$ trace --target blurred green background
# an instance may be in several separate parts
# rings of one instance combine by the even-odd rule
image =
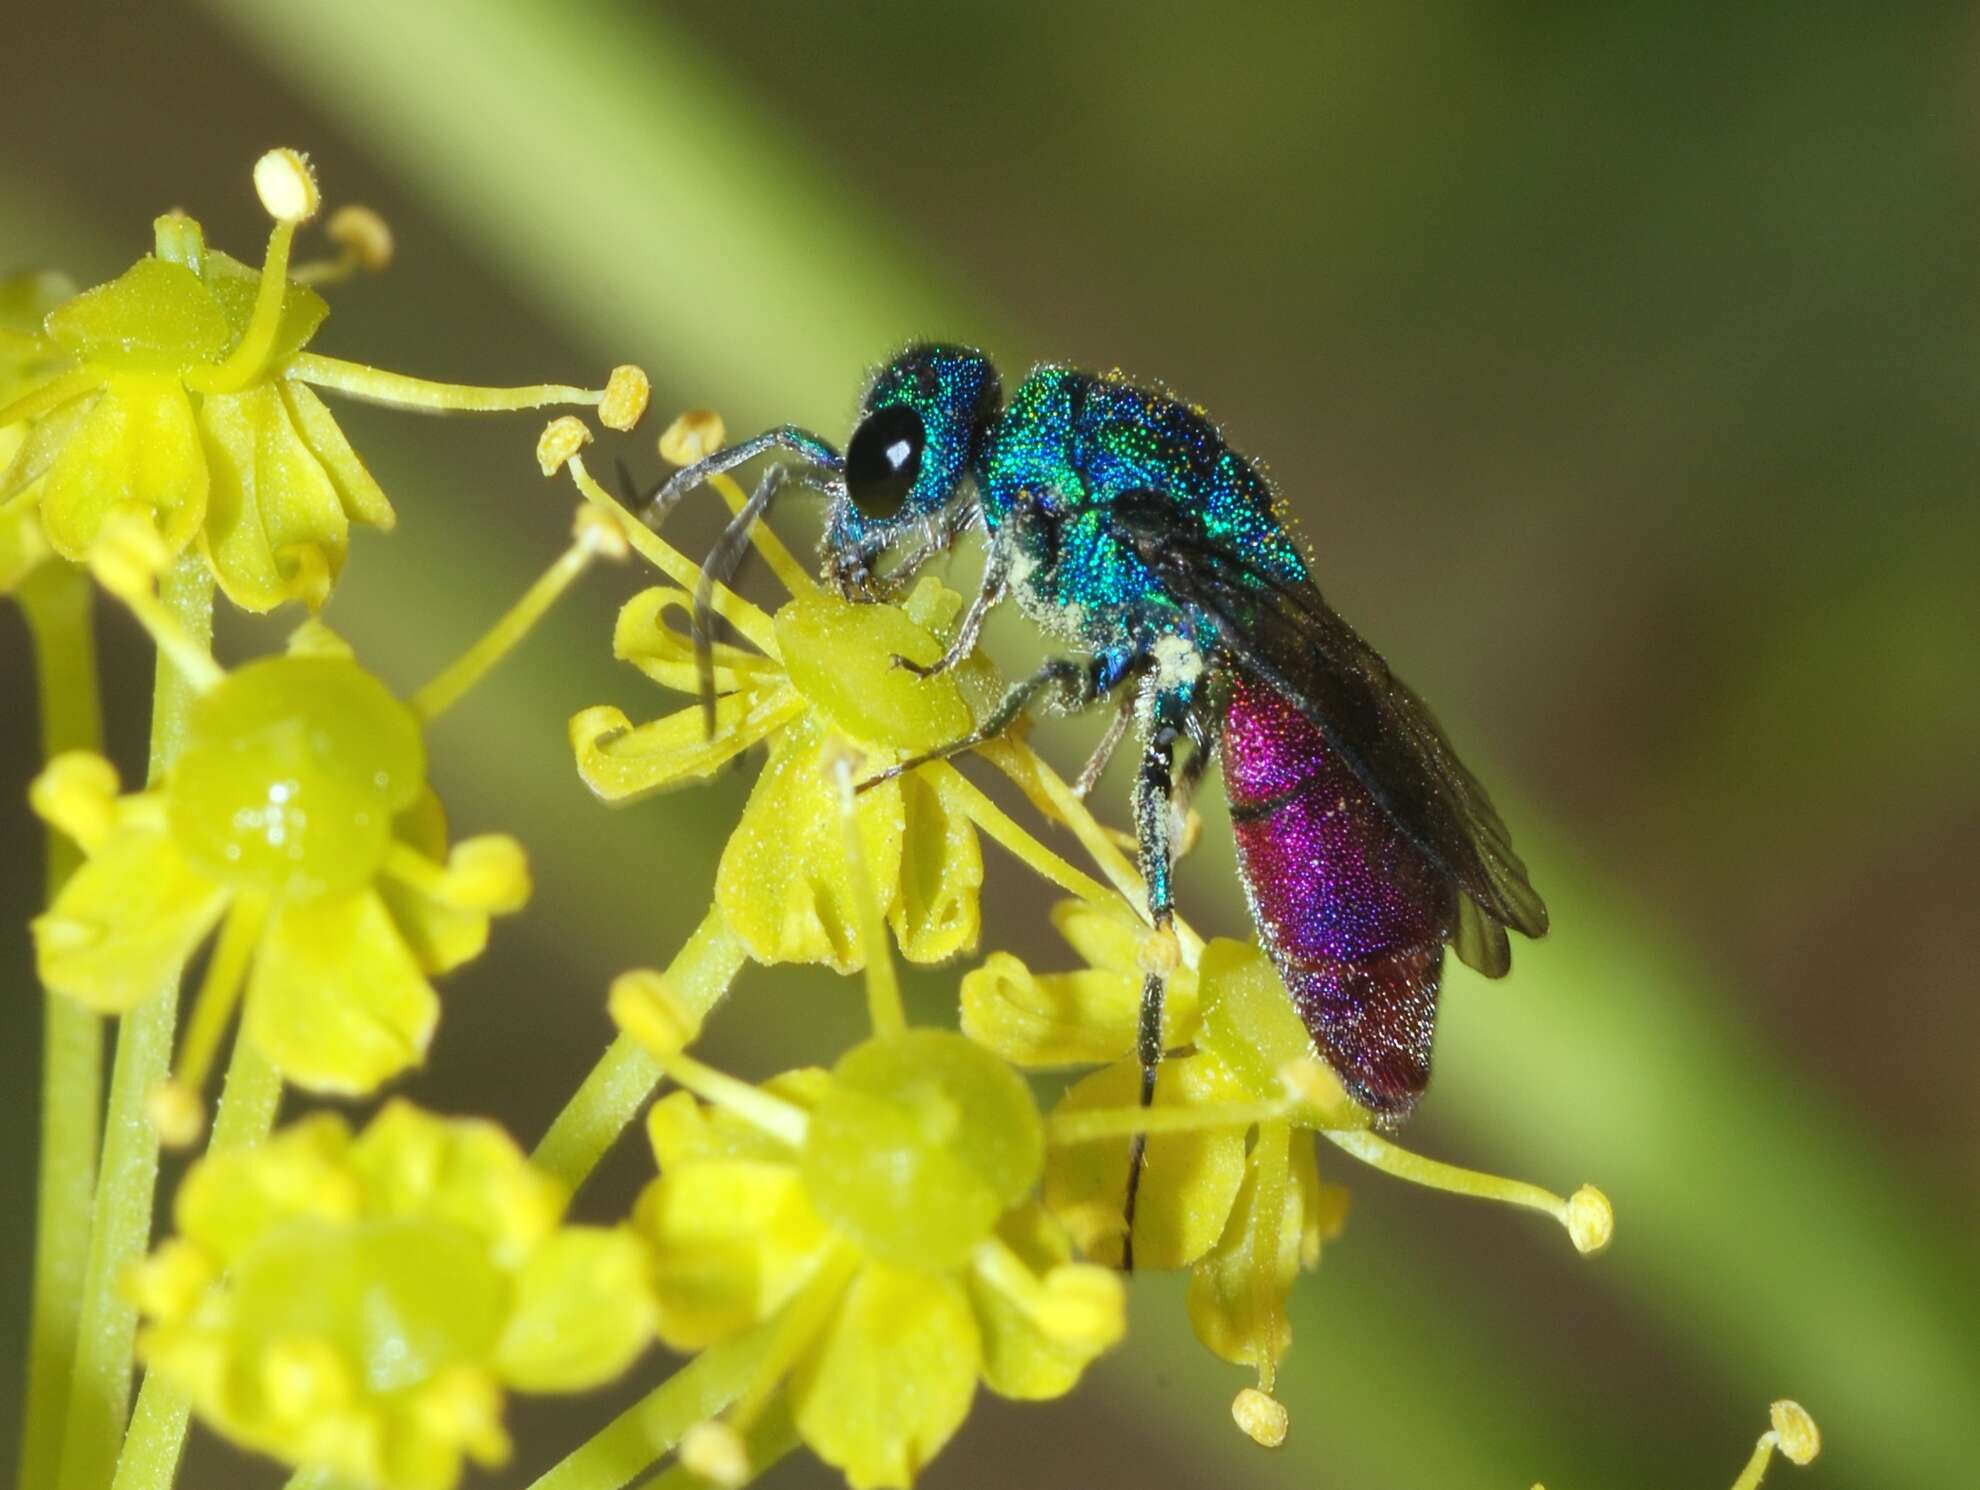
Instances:
[[[1456,974],[1413,1147],[1561,1187],[1602,1183],[1620,1216],[1613,1252],[1584,1263],[1546,1223],[1326,1166],[1356,1190],[1349,1232],[1295,1294],[1289,1445],[1268,1455],[1232,1429],[1225,1404],[1244,1380],[1189,1339],[1176,1279],[1137,1279],[1132,1339],[1070,1401],[1019,1411],[984,1403],[926,1483],[961,1486],[1724,1486],[1780,1394],[1802,1399],[1826,1433],[1823,1460],[1786,1484],[1894,1487],[1972,1483],[1980,1370],[1980,1094],[1973,952],[1980,829],[1980,505],[1980,213],[1975,190],[1980,18],[1970,6],[1186,6],[346,3],[302,7],[213,0],[193,7],[44,7],[11,18],[0,116],[0,263],[106,279],[148,246],[151,215],[178,204],[245,258],[265,235],[247,167],[271,143],[310,149],[330,200],[372,203],[399,233],[397,265],[337,293],[321,350],[473,382],[588,379],[627,359],[652,372],[657,419],[618,451],[652,474],[651,436],[680,405],[717,404],[737,434],[792,419],[841,436],[865,368],[914,335],[980,342],[1013,374],[1039,358],[1127,368],[1207,403],[1284,486],[1330,597],[1434,704],[1511,819],[1558,928],[1495,987]],[[748,774],[616,814],[592,806],[570,767],[563,720],[606,700],[648,718],[666,701],[609,658],[609,618],[638,575],[595,575],[504,672],[435,730],[436,782],[462,831],[508,828],[530,845],[541,888],[489,958],[453,979],[422,1101],[496,1113],[533,1140],[602,1046],[609,974],[667,956],[694,922]],[[396,537],[362,536],[328,618],[403,690],[453,656],[561,546],[572,502],[534,474],[535,418],[431,421],[343,406],[402,517]],[[0,969],[14,1014],[0,1053],[0,1463],[12,1463],[29,1230],[37,1006],[19,910],[37,894],[39,841],[19,791],[34,766],[24,638],[0,613]],[[716,1056],[752,1072],[827,1054],[860,1027],[851,984],[752,972],[713,1028]],[[1213,786],[1183,902],[1199,927],[1236,934],[1245,923]],[[104,616],[112,734],[127,770],[139,763],[149,675],[134,627]],[[602,1397],[520,1407],[519,1484],[611,1411]],[[1052,963],[1036,891],[994,857],[991,942]],[[647,1162],[627,1143],[583,1202],[601,1215],[626,1202]],[[185,1484],[277,1482],[202,1441]],[[924,1018],[953,1009],[954,971],[917,980]],[[232,624],[221,641],[237,657],[282,629]],[[1070,768],[1095,722],[1043,736]],[[1032,642],[1007,623],[991,646],[1016,667]],[[817,1466],[791,1464],[772,1483],[830,1484]]]

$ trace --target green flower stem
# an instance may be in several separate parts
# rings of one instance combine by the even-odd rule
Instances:
[[[675,1447],[690,1428],[715,1416],[749,1388],[779,1337],[778,1319],[772,1319],[740,1336],[706,1350],[533,1483],[529,1490],[617,1490]]]
[[[60,1468],[60,1490],[101,1490],[110,1480],[129,1405],[137,1311],[119,1289],[123,1271],[143,1254],[149,1239],[158,1162],[158,1139],[145,1114],[146,1097],[169,1070],[177,1005],[177,976],[121,1019],[112,1073],[77,1343]],[[161,656],[156,670],[149,769],[149,779],[156,781],[184,746],[195,692],[173,664]],[[161,601],[177,623],[203,646],[211,645],[213,577],[195,554],[178,560],[161,581]]]
[[[37,1214],[20,1477],[23,1486],[53,1483],[59,1458],[89,1242],[103,1078],[102,1032],[98,1017],[74,1000],[48,991],[43,998],[44,1030]],[[17,594],[34,641],[43,760],[67,751],[98,749],[102,731],[92,619],[94,591],[85,576],[65,563],[45,563],[22,584]],[[52,829],[46,835],[47,900],[50,904],[81,858],[70,838]]]
[[[111,1490],[169,1490],[177,1470],[187,1428],[190,1404],[183,1394],[154,1376],[146,1374],[116,1468]],[[269,1134],[279,1109],[283,1086],[279,1072],[253,1042],[237,1034],[209,1145],[209,1153],[257,1145]]]
[[[623,1033],[617,1037],[552,1124],[533,1155],[533,1161],[576,1191],[654,1090],[664,1074],[658,1062],[632,1037]],[[746,959],[743,947],[712,908],[666,970],[666,982],[679,1003],[700,1021],[724,996]]]

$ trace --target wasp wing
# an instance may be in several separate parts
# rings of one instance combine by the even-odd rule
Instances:
[[[1428,707],[1328,605],[1311,583],[1278,578],[1188,517],[1190,507],[1152,493],[1124,493],[1106,508],[1118,538],[1160,574],[1166,595],[1206,617],[1228,656],[1291,700],[1339,753],[1402,831],[1448,872],[1471,904],[1461,905],[1453,944],[1462,960],[1489,976],[1502,975],[1511,961],[1504,927],[1534,938],[1547,931],[1548,914],[1482,784],[1462,763]]]

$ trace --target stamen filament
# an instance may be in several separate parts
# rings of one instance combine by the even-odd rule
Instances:
[[[1162,1134],[1250,1127],[1255,1124],[1287,1119],[1295,1108],[1287,1101],[1258,1101],[1247,1103],[1214,1103],[1186,1106],[1129,1106],[1060,1110],[1048,1116],[1046,1124],[1048,1144],[1064,1146],[1129,1137],[1137,1133]]]
[[[519,644],[608,543],[585,519],[591,511],[583,508],[573,542],[526,591],[519,601],[457,659],[415,693],[409,703],[414,712],[426,723],[439,717]]]
[[[761,1413],[797,1361],[825,1328],[860,1263],[860,1256],[850,1245],[838,1244],[825,1256],[811,1279],[776,1318],[774,1340],[748,1386],[742,1391],[728,1417],[732,1426],[745,1433]]]
[[[908,1027],[883,915],[864,861],[851,758],[842,754],[834,763],[849,882],[855,904],[865,972],[870,1021],[876,1036],[890,1036],[902,1033]]]
[[[808,1127],[808,1115],[805,1110],[745,1081],[714,1068],[682,1052],[665,1054],[648,1050],[653,1059],[673,1082],[712,1104],[726,1109],[794,1148],[803,1145]]]
[[[692,595],[699,582],[700,567],[640,522],[624,522],[625,538],[642,557]],[[768,615],[724,585],[715,586],[713,609],[767,656],[781,661],[773,623]],[[572,454],[565,463],[574,481],[586,499],[618,517],[625,510],[591,477],[580,455]]]
[[[90,567],[100,582],[126,605],[154,641],[160,655],[168,660],[196,694],[205,694],[226,676],[207,649],[192,637],[158,598],[140,560],[112,533],[110,542],[100,541],[90,555]]]
[[[598,406],[605,391],[568,385],[544,384],[497,388],[441,382],[385,370],[316,353],[302,352],[290,360],[284,370],[285,376],[362,400],[435,412],[497,412],[529,410],[550,405]]]
[[[1253,1306],[1258,1323],[1257,1355],[1258,1391],[1269,1394],[1274,1388],[1276,1369],[1274,1346],[1279,1334],[1280,1291],[1277,1276],[1290,1162],[1291,1124],[1283,1118],[1261,1123],[1253,1150],[1258,1220],[1253,1244],[1252,1267]]]
[[[287,270],[296,219],[277,220],[271,232],[248,328],[227,358],[218,365],[193,369],[185,378],[187,386],[207,395],[240,391],[263,372],[280,330],[284,298],[288,287]]]
[[[759,521],[753,525],[750,534],[751,541],[785,589],[795,597],[816,593],[818,586],[803,564],[793,556],[778,536],[766,523]],[[722,497],[732,514],[740,511],[748,499],[740,486],[728,474],[717,474],[708,482]]]
[[[1430,1188],[1492,1200],[1548,1214],[1568,1230],[1578,1250],[1586,1254],[1601,1250],[1607,1243],[1613,1220],[1605,1196],[1588,1186],[1566,1199],[1532,1183],[1486,1174],[1428,1158],[1403,1149],[1371,1131],[1319,1129],[1325,1138],[1366,1164],[1398,1178]]]
[[[176,1070],[165,1089],[175,1088],[194,1113],[211,1066],[238,1002],[266,920],[267,902],[261,894],[243,893],[236,897],[225,919],[182,1034]],[[169,1133],[160,1132],[170,1141],[180,1135]],[[183,1135],[187,1143],[197,1132]]]
[[[948,761],[931,762],[919,770],[951,809],[964,815],[982,832],[1042,877],[1097,907],[1113,905],[1119,897],[1105,885],[1083,873],[1040,842],[1006,814]]]
[[[0,408],[0,427],[38,418],[76,397],[102,386],[106,378],[102,370],[90,364],[53,377],[29,389],[9,404]]]

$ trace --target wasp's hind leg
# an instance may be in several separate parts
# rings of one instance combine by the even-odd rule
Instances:
[[[1137,1028],[1136,1052],[1141,1070],[1139,1101],[1144,1108],[1152,1105],[1159,1067],[1165,1053],[1163,1018],[1168,973],[1165,952],[1173,948],[1173,898],[1175,767],[1175,744],[1185,731],[1186,700],[1173,694],[1157,694],[1154,700],[1151,724],[1134,791],[1133,812],[1150,919],[1158,945],[1146,961]],[[1146,1158],[1147,1134],[1139,1131],[1130,1140],[1128,1174],[1124,1205],[1123,1269],[1132,1271],[1136,1204]],[[1185,774],[1192,782],[1200,770],[1193,757],[1185,763]]]

